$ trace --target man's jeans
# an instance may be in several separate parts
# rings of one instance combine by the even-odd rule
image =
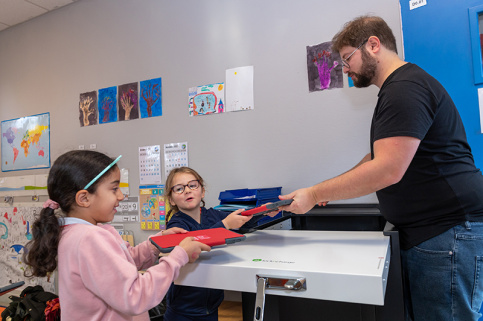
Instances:
[[[479,312],[482,304],[483,294],[483,222],[466,222],[451,229],[408,250],[401,250],[406,306],[406,320],[421,321],[476,321],[482,316]]]

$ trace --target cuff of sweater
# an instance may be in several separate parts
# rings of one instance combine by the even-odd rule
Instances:
[[[169,257],[173,257],[174,258],[182,265],[184,265],[188,263],[189,262],[189,258],[187,253],[182,247],[178,246],[177,246],[169,253]]]

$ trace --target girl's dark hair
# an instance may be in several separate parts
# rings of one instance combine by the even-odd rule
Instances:
[[[166,180],[165,187],[165,192],[164,194],[165,198],[165,202],[169,202],[170,206],[170,210],[168,212],[166,216],[166,221],[168,221],[171,216],[179,211],[178,207],[176,205],[172,205],[169,201],[171,197],[172,193],[173,181],[176,174],[180,173],[184,173],[193,175],[199,182],[201,186],[200,187],[204,189],[205,185],[203,178],[193,169],[188,167],[178,167],[171,170]],[[203,208],[205,205],[205,201],[202,198],[201,202]]]
[[[346,23],[341,30],[332,38],[332,51],[339,52],[344,46],[349,46],[357,48],[359,46],[370,37],[374,36],[378,37],[382,45],[388,49],[397,53],[396,41],[392,31],[385,21],[381,17],[367,15],[358,17],[353,20]]]
[[[62,211],[67,216],[75,205],[76,193],[81,190],[95,177],[110,164],[114,160],[103,154],[95,151],[85,150],[74,150],[66,153],[58,157],[54,163],[49,173],[47,186],[50,199],[58,203]],[[42,209],[32,226],[32,232],[33,238],[25,246],[26,250],[23,256],[23,261],[31,267],[24,271],[25,276],[29,277],[33,276],[44,277],[49,273],[54,271],[57,266],[57,251],[61,234],[61,228],[59,224],[59,218],[63,218],[62,214],[57,216],[53,209],[48,207]],[[86,190],[90,193],[95,193],[98,183],[103,179],[101,177]],[[116,166],[112,166],[102,177],[106,177]]]

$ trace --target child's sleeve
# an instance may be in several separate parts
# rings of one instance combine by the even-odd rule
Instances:
[[[159,304],[168,290],[171,284],[178,276],[180,268],[188,262],[188,257],[183,248],[177,247],[167,256],[162,258],[158,264],[146,270],[144,274],[139,273],[136,266],[126,257],[127,253],[118,239],[105,230],[100,232],[86,234],[81,243],[82,247],[78,247],[77,262],[81,279],[87,289],[99,297],[115,310],[130,315],[138,315]]]
[[[127,245],[129,251],[135,263],[138,270],[140,270],[148,268],[154,264],[158,258],[160,251],[155,248],[149,240],[148,240],[141,243],[134,247]],[[160,232],[155,234],[155,236],[162,235],[162,232]]]

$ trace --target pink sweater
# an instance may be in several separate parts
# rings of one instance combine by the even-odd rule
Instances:
[[[180,268],[188,262],[188,257],[186,253],[181,247],[177,247],[167,256],[160,259],[159,264],[152,266],[159,254],[147,240],[134,248],[124,241],[113,227],[109,225],[98,226],[82,224],[71,224],[64,227],[58,251],[59,298],[61,307],[61,317],[62,321],[79,320],[133,320],[133,315],[138,315],[159,304],[165,295],[173,281],[177,278]],[[138,270],[150,267],[142,276]]]

